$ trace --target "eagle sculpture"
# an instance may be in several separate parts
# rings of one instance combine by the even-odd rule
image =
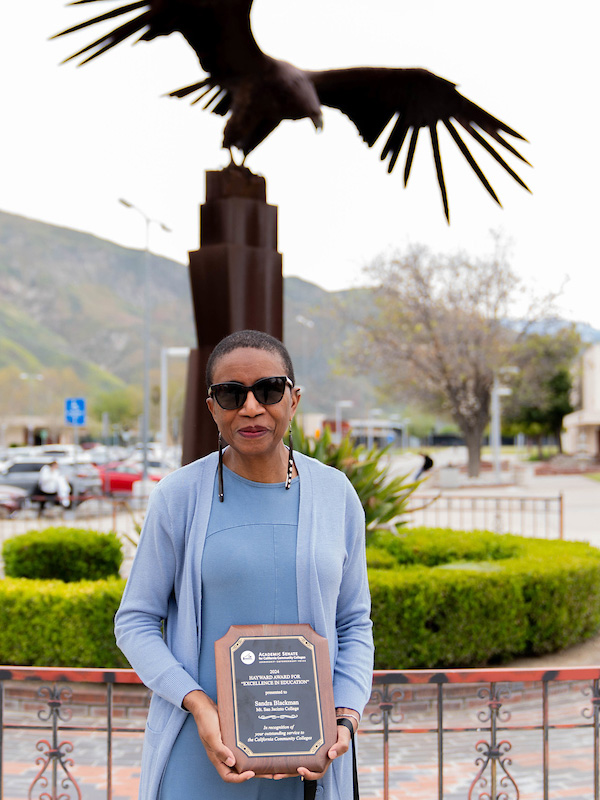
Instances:
[[[381,160],[388,160],[388,172],[392,171],[408,136],[408,146],[404,169],[404,185],[408,181],[420,129],[429,128],[433,156],[446,217],[449,222],[449,206],[440,153],[437,124],[442,123],[485,188],[500,206],[500,200],[456,129],[456,122],[480,145],[525,189],[530,190],[494,146],[492,141],[525,163],[526,159],[504,138],[503,134],[525,141],[520,134],[460,94],[454,84],[424,69],[364,67],[318,71],[303,70],[289,63],[272,58],[261,51],[252,34],[250,19],[252,0],[137,0],[111,9],[57,34],[63,36],[106,21],[118,20],[118,25],[65,60],[81,58],[80,64],[88,62],[133,36],[146,41],[179,31],[194,50],[207,77],[199,82],[172,92],[170,96],[183,97],[198,93],[193,102],[206,98],[204,108],[222,116],[230,115],[224,129],[223,148],[238,148],[246,158],[284,119],[310,118],[318,130],[322,127],[321,105],[339,109],[352,121],[369,147],[375,144],[392,119],[394,123],[381,152]],[[70,5],[103,2],[107,0],[77,0]]]

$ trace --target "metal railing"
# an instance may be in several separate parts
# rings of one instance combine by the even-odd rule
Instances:
[[[372,698],[364,714],[358,742],[359,774],[362,800],[437,800],[534,800],[600,800],[599,761],[600,666],[557,670],[515,669],[375,671]],[[0,798],[39,798],[43,800],[66,800],[104,796],[111,800],[114,793],[128,800],[136,800],[144,706],[138,701],[146,696],[132,670],[113,671],[37,668],[0,667]],[[137,683],[138,720],[115,719],[114,697],[120,688]],[[73,710],[93,687],[102,686],[105,696],[101,718],[91,709],[85,717]],[[5,700],[25,686],[35,688],[36,701],[28,700],[19,711],[5,707]],[[137,741],[115,762],[116,739],[133,736]]]
[[[374,689],[370,707],[361,727],[361,742],[378,738],[381,755],[381,774],[370,781],[363,773],[363,797],[402,798],[437,800],[460,797],[464,800],[518,800],[522,798],[597,800],[600,796],[599,777],[599,754],[600,666],[557,670],[510,669],[400,671],[374,673]]]
[[[123,544],[125,561],[129,564],[135,552],[135,546],[143,520],[148,498],[127,498],[99,497],[85,501],[75,510],[65,509],[58,506],[48,510],[43,516],[39,517],[36,509],[30,508],[24,509],[8,519],[0,519],[0,550],[4,542],[11,537],[33,530],[40,530],[52,526],[62,526],[82,528],[105,532],[114,531],[119,534]],[[125,574],[129,573],[127,567]]]
[[[415,493],[411,498],[406,522],[410,527],[417,526],[444,527],[461,530],[489,530],[500,533],[511,533],[532,537],[555,538],[562,539],[564,534],[564,506],[562,493],[553,497],[511,496],[494,496],[433,493]]]
[[[107,800],[113,797],[113,767],[114,737],[118,734],[135,735],[139,738],[144,729],[140,724],[116,725],[114,717],[114,685],[141,685],[140,678],[131,670],[122,669],[109,671],[85,669],[21,667],[0,667],[0,800],[15,796],[15,787],[11,787],[10,794],[5,795],[5,778],[7,764],[18,763],[21,780],[19,797],[31,799],[37,796],[41,800],[81,800],[85,795],[81,776],[82,766],[76,767],[73,755],[75,746],[71,740],[77,734],[85,736],[82,749],[89,749],[89,741],[92,736],[97,748],[98,742],[102,740],[105,764],[103,780],[93,769],[93,785],[104,782]],[[74,719],[73,685],[102,685],[104,701],[100,706],[103,715],[98,719],[93,711]],[[35,682],[42,685],[36,690],[37,702],[30,699],[17,713],[6,710],[7,682]],[[24,753],[31,746],[31,765],[29,769]],[[37,741],[31,738],[32,734],[43,736]],[[10,743],[12,759],[6,755]],[[63,734],[69,734],[69,740],[62,740]]]
[[[504,533],[508,532],[528,536],[551,538],[563,538],[564,504],[562,493],[554,497],[473,495],[418,492],[412,495],[406,519],[408,526],[422,525],[467,530],[484,529]],[[103,531],[113,530],[131,536],[136,536],[144,517],[147,498],[119,498],[103,497],[88,500],[73,512],[59,507],[54,508],[41,518],[33,510],[20,512],[10,519],[0,519],[0,541],[28,530],[57,524],[72,525]]]

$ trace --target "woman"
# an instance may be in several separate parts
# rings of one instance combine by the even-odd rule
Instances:
[[[295,777],[279,775],[260,780],[250,771],[237,774],[234,754],[222,743],[216,705],[214,641],[226,633],[230,625],[307,623],[328,640],[337,715],[350,721],[354,729],[370,693],[373,654],[364,537],[364,514],[356,493],[344,474],[287,448],[282,442],[300,401],[289,353],[280,341],[259,331],[240,331],[225,338],[215,347],[207,366],[208,406],[218,428],[219,451],[167,475],[153,490],[136,557],[116,620],[117,643],[145,684],[153,690],[145,737],[140,788],[140,800],[303,800],[303,779],[318,780],[317,796],[327,800],[344,800],[351,796],[351,758],[338,758],[349,749],[350,731],[343,725],[338,728],[338,739],[329,752],[331,767],[319,776],[301,767]]]

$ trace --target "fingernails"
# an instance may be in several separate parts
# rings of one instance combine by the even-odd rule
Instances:
[[[226,759],[225,764],[230,767],[233,767],[235,764],[235,758],[232,756],[230,756],[230,757]]]

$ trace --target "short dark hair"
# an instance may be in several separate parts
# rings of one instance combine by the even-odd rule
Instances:
[[[295,385],[294,368],[288,350],[279,339],[264,332],[255,330],[241,330],[228,335],[217,344],[210,355],[207,363],[205,376],[207,389],[213,384],[213,376],[216,364],[221,357],[237,349],[250,348],[262,350],[276,354],[282,359],[287,375]]]

